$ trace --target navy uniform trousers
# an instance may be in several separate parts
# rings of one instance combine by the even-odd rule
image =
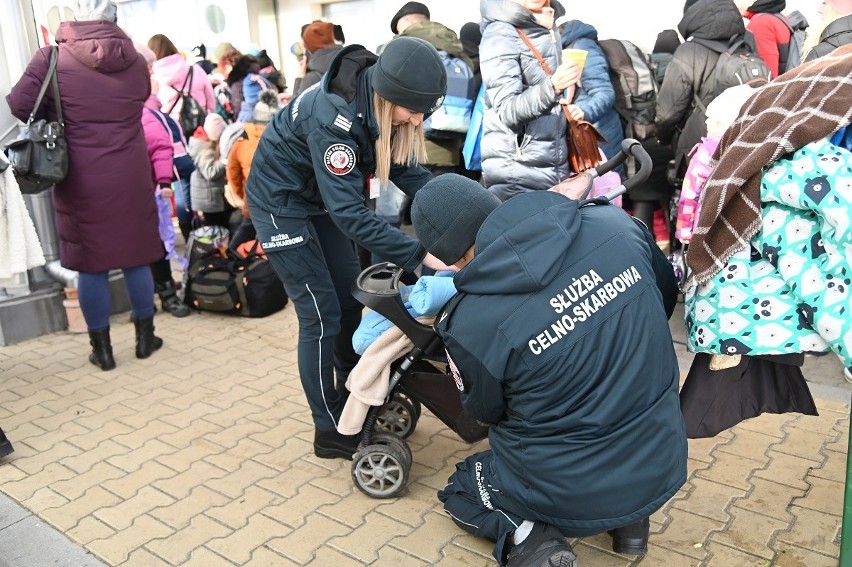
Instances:
[[[335,387],[335,370],[341,390],[349,373],[359,359],[352,346],[352,337],[360,322],[363,307],[351,294],[351,287],[361,271],[353,242],[339,230],[328,215],[324,214],[299,221],[300,225],[307,222],[307,232],[310,236],[303,245],[279,250],[264,250],[273,268],[283,283],[297,314],[299,325],[298,352],[298,369],[316,429],[324,431],[334,431],[345,402]],[[253,219],[259,234],[271,232],[263,229],[269,221],[260,216]]]
[[[446,486],[438,492],[438,498],[443,504],[445,510],[459,527],[472,534],[496,542],[493,554],[498,563],[503,565],[506,557],[508,537],[525,520],[521,516],[504,508],[500,492],[493,489],[490,482],[493,453],[489,450],[472,455],[456,465],[456,470],[450,477]]]
[[[500,565],[504,564],[510,542],[509,537],[520,525],[524,520],[537,521],[536,514],[525,510],[513,499],[493,487],[490,480],[493,476],[493,451],[487,450],[470,456],[456,466],[456,470],[450,477],[446,486],[438,492],[438,498],[443,504],[445,510],[459,527],[472,534],[495,542],[493,555]],[[596,527],[587,529],[575,528],[569,530],[559,529],[567,537],[583,537],[600,533],[601,529]]]

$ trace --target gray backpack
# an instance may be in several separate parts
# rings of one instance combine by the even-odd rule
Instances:
[[[802,55],[804,44],[806,37],[806,31],[809,25],[807,19],[798,11],[794,11],[785,17],[783,14],[768,14],[776,17],[782,21],[791,33],[790,40],[786,47],[786,51],[779,44],[779,75],[800,65],[803,61]]]

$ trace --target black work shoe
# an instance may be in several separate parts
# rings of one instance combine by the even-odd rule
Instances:
[[[330,459],[331,458],[343,458],[352,460],[354,454],[357,450],[360,439],[360,435],[343,435],[336,431],[325,431],[315,430],[314,447],[314,452],[317,457]]]
[[[624,555],[634,555],[643,556],[647,554],[647,546],[649,535],[649,529],[650,525],[649,518],[646,518],[630,525],[607,531],[612,537],[612,548],[614,552]]]
[[[511,547],[507,555],[506,567],[577,567],[577,561],[573,549],[559,530],[547,524],[535,522],[529,535],[521,543]]]

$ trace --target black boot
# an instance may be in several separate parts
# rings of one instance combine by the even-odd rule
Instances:
[[[647,553],[647,546],[649,535],[649,529],[650,525],[649,518],[645,518],[633,524],[612,530],[608,532],[612,537],[612,549],[617,553],[624,555],[635,555],[642,556]]]
[[[154,335],[153,315],[149,317],[138,319],[134,318],[134,322],[136,331],[136,357],[142,359],[149,357],[155,351],[162,347],[163,343],[162,339]]]
[[[6,436],[2,429],[0,429],[0,458],[4,457],[12,453],[14,449],[11,443]]]
[[[108,327],[99,331],[89,331],[90,343],[92,347],[92,352],[89,356],[89,361],[103,370],[106,371],[114,369],[116,366],[111,345],[110,334],[110,329]]]
[[[170,281],[166,283],[158,283],[154,286],[160,299],[163,310],[176,317],[185,317],[190,315],[191,311],[190,307],[184,304],[178,296],[174,282]]]

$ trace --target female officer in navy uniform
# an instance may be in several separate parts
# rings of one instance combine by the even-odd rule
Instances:
[[[319,458],[352,458],[359,438],[339,434],[335,429],[345,400],[335,386],[334,372],[342,385],[358,358],[350,341],[360,321],[362,307],[349,293],[360,270],[353,242],[411,272],[421,263],[435,269],[447,269],[443,263],[427,253],[420,243],[376,216],[365,204],[365,193],[374,198],[389,179],[411,196],[432,177],[420,163],[426,159],[422,124],[424,117],[440,107],[446,90],[446,72],[436,50],[426,41],[402,36],[389,43],[379,58],[359,45],[347,46],[335,57],[322,81],[301,94],[273,118],[260,140],[247,183],[248,203],[261,245],[292,300],[299,320],[298,367],[315,426],[314,451]]]

